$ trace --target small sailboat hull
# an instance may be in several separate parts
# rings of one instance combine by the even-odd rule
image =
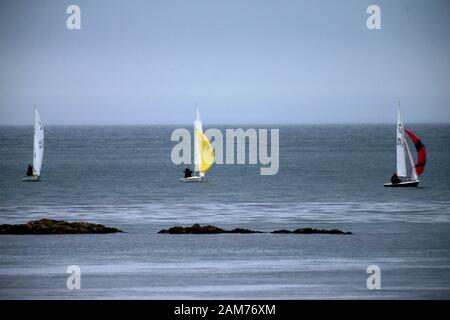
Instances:
[[[395,184],[391,183],[388,183],[384,184],[384,187],[417,187],[419,183],[419,180],[413,180],[409,181],[406,181]]]
[[[38,176],[26,176],[22,178],[22,181],[25,182],[35,182],[40,181],[40,177]]]
[[[193,177],[184,178],[180,178],[179,181],[184,182],[202,182],[203,178],[199,176],[191,176]]]

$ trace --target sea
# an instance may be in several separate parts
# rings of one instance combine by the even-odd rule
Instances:
[[[395,170],[395,125],[355,124],[351,125],[258,125],[251,128],[279,129],[279,172],[275,175],[260,175],[260,164],[214,165],[202,183],[180,183],[184,167],[171,162],[171,152],[176,143],[170,140],[174,129],[184,127],[192,131],[192,126],[46,126],[44,159],[40,183],[26,183],[21,181],[32,158],[33,127],[24,126],[0,126],[0,224],[15,224],[43,218],[99,223],[122,229],[124,233],[101,235],[0,235],[0,299],[450,299],[450,124],[411,124],[407,125],[422,139],[428,154],[427,165],[418,188],[383,188]],[[280,229],[315,228],[349,230],[353,235],[237,234],[205,235],[178,235],[158,234],[159,230],[175,226],[187,226],[195,223],[211,224],[224,229],[243,228],[268,232]],[[79,266],[80,289],[68,286],[68,266]],[[212,126],[225,132],[226,128],[250,128],[250,126]]]

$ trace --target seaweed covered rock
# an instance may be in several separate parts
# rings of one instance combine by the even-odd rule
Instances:
[[[227,230],[211,225],[206,225],[202,226],[198,224],[194,224],[191,226],[184,227],[182,226],[178,226],[172,227],[168,229],[163,229],[158,232],[160,234],[247,234],[262,233],[264,232],[240,228],[236,228],[232,230]],[[323,229],[303,228],[301,229],[296,229],[292,231],[288,230],[277,230],[270,232],[273,234],[323,234],[344,235],[348,235],[353,233],[349,232],[345,232],[337,229],[333,229],[329,230]]]
[[[302,229],[297,229],[293,231],[287,230],[276,230],[271,232],[274,234],[323,234],[342,235],[349,235],[353,233],[349,232],[345,232],[338,229],[334,229],[328,230],[324,229],[304,228],[300,228]]]
[[[36,235],[43,234],[98,234],[117,233],[122,231],[118,229],[98,224],[83,222],[68,222],[60,220],[44,219],[31,221],[25,224],[18,224],[14,225],[6,224],[0,225],[0,234],[20,234],[18,235],[32,234]]]
[[[160,230],[158,233],[161,234],[221,234],[230,233],[241,234],[260,233],[259,231],[255,231],[246,229],[238,228],[231,230],[225,230],[212,225],[208,225],[202,226],[198,224],[194,224],[189,227],[185,227],[177,226],[167,229]]]

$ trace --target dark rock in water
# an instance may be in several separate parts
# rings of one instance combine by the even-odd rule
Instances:
[[[276,234],[291,234],[292,232],[293,231],[282,229],[284,230],[276,230],[271,232],[271,233]]]
[[[212,225],[208,225],[202,226],[198,224],[194,224],[194,225],[186,227],[178,226],[172,227],[168,229],[163,229],[158,232],[160,234],[247,234],[262,233],[264,232],[238,228],[231,230],[225,230]],[[273,234],[327,234],[342,235],[353,234],[350,232],[345,232],[337,229],[333,229],[329,230],[308,228],[301,229],[297,229],[293,231],[287,230],[277,230],[270,232]]]
[[[336,229],[327,230],[323,229],[303,228],[301,229],[297,229],[293,231],[285,230],[278,230],[271,232],[274,234],[324,234],[343,235],[349,235],[353,233],[349,232],[346,232]]]
[[[264,233],[260,231],[249,230],[247,229],[237,228],[229,231],[226,231],[226,233],[245,234],[260,233]]]
[[[0,225],[0,234],[36,234],[34,235],[43,234],[102,234],[123,232],[120,230],[115,228],[107,227],[103,225],[84,222],[68,222],[59,220],[45,219],[36,220],[23,224],[12,225],[6,224]]]
[[[231,230],[226,230],[210,225],[200,226],[199,224],[195,224],[190,227],[184,227],[178,226],[167,229],[160,230],[158,233],[161,234],[222,234],[226,233],[243,234],[258,233],[262,232],[245,229],[238,228]]]
[[[336,229],[327,230],[323,229],[316,229],[308,228],[305,228],[301,229],[297,229],[292,232],[295,234],[332,234],[336,235],[340,234],[344,235],[353,234],[350,232],[346,232]]]
[[[190,227],[185,227],[177,226],[170,228],[166,230],[161,230],[157,233],[164,234],[216,234],[225,233],[225,230],[222,229],[211,225],[201,226],[199,224],[195,224]]]

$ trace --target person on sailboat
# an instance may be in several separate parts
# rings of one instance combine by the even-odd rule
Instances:
[[[33,168],[31,164],[28,164],[28,167],[26,175],[29,176],[33,176]]]
[[[191,168],[186,168],[184,171],[184,178],[188,178],[192,176],[193,171],[191,170],[189,169]]]
[[[398,177],[397,173],[394,173],[391,178],[391,183],[393,184],[397,184],[401,182],[400,178]]]

